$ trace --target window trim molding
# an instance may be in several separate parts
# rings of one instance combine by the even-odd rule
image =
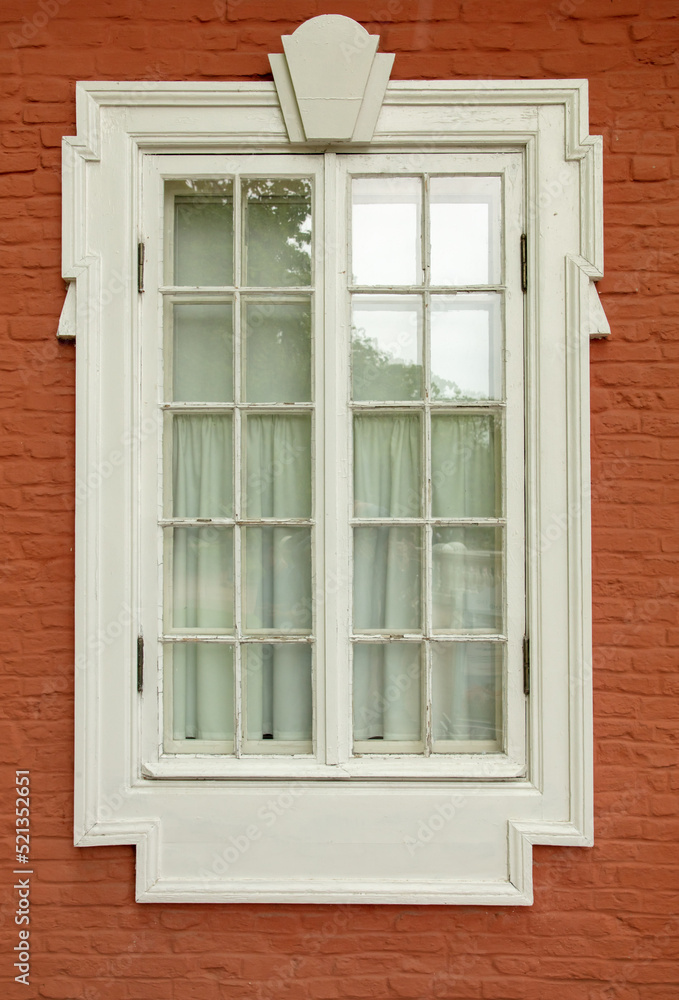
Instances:
[[[77,88],[77,138],[64,138],[63,276],[70,286],[60,329],[77,334],[76,693],[76,770],[75,843],[82,846],[136,844],[138,901],[209,901],[521,904],[532,903],[532,844],[592,845],[592,731],[589,490],[588,337],[608,334],[593,282],[603,275],[602,140],[587,130],[587,81],[567,81],[413,81],[389,83],[372,143],[289,143],[274,83],[78,83]],[[443,823],[447,838],[457,825],[469,849],[468,825],[493,815],[501,828],[494,836],[491,859],[477,859],[468,876],[453,868],[431,877],[413,863],[410,878],[399,877],[391,854],[381,877],[357,878],[338,868],[318,877],[231,877],[228,861],[206,870],[205,851],[181,868],[175,820],[167,824],[168,802],[196,797],[206,804],[220,795],[239,805],[250,796],[257,803],[252,781],[195,782],[154,780],[141,774],[132,664],[136,656],[137,588],[130,559],[133,525],[117,538],[111,580],[101,574],[100,541],[108,512],[129,501],[137,443],[126,410],[122,418],[127,448],[118,463],[105,420],[116,395],[98,378],[101,371],[121,382],[124,400],[131,401],[136,374],[132,350],[115,359],[104,335],[114,321],[136,329],[139,317],[135,280],[140,218],[137,197],[141,156],[158,152],[359,152],[484,149],[525,149],[527,174],[529,288],[526,297],[531,365],[560,350],[564,389],[567,477],[563,482],[563,519],[551,548],[559,549],[560,583],[567,606],[567,675],[558,677],[567,710],[555,708],[550,648],[532,635],[535,670],[528,711],[530,778],[511,782],[471,780],[457,783],[380,781],[367,790],[381,793],[386,812],[404,816],[414,807],[412,822],[404,822],[405,838],[447,803],[455,821]],[[309,824],[309,800],[324,804],[330,791],[340,807],[364,810],[366,788],[352,782],[311,783],[268,780],[262,793],[286,795],[303,807],[284,814],[298,831]],[[119,231],[111,237],[93,216],[102,187],[116,184]],[[554,325],[554,342],[538,332],[541,296],[550,288],[563,304],[563,322]],[[538,580],[544,564],[538,547],[553,526],[537,516],[529,528],[530,578]],[[564,205],[561,234],[548,229],[539,248],[530,237],[555,200]],[[537,591],[548,593],[552,580],[543,576],[529,594],[529,621],[546,621]],[[539,489],[544,472],[529,467],[528,478],[538,489],[527,505],[554,514]],[[563,267],[551,278],[541,260],[546,240]],[[533,444],[542,438],[539,405],[526,428]],[[256,854],[254,836],[237,860],[249,862]],[[205,843],[223,844],[224,834],[212,829]],[[118,670],[118,689],[112,698],[111,672]],[[529,366],[526,380],[544,391]]]

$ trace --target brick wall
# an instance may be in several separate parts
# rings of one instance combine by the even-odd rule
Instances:
[[[679,585],[679,276],[679,3],[675,0],[336,0],[2,0],[0,15],[2,130],[0,145],[0,263],[4,278],[0,300],[0,514],[3,532],[0,566],[2,653],[0,728],[2,828],[0,976],[5,996],[99,1000],[321,1000],[325,998],[448,998],[452,1000],[678,1000],[678,917],[677,719],[679,712],[677,592]],[[600,286],[613,331],[612,341],[592,344],[596,810],[596,846],[592,849],[536,848],[533,908],[138,905],[133,900],[133,848],[74,849],[72,842],[74,347],[54,340],[65,287],[60,277],[60,140],[75,133],[75,79],[232,79],[268,77],[267,51],[280,51],[280,36],[308,17],[327,12],[348,14],[382,37],[382,50],[397,52],[393,78],[590,78],[591,131],[605,136],[606,277]],[[31,985],[13,984],[14,909],[14,771],[31,769],[33,883],[31,933]]]

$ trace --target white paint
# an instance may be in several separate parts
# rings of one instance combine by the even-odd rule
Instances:
[[[369,141],[372,137],[394,59],[393,55],[376,54],[380,36],[371,36],[360,24],[342,15],[321,15],[305,22],[290,36],[281,36],[285,55],[276,54],[269,57],[290,141]]]
[[[490,148],[517,150],[525,161],[526,220],[507,219],[508,241],[528,231],[529,291],[508,293],[509,310],[525,314],[528,618],[533,654],[532,693],[526,709],[516,670],[510,671],[507,754],[453,755],[449,758],[347,758],[350,689],[347,663],[335,657],[317,725],[325,760],[253,760],[239,778],[218,756],[184,760],[161,756],[159,726],[162,691],[154,691],[154,654],[149,640],[144,697],[136,693],[136,639],[140,625],[152,637],[159,624],[144,587],[157,594],[155,521],[160,512],[143,504],[157,493],[156,473],[140,461],[145,448],[158,449],[159,427],[141,416],[158,401],[155,376],[140,369],[141,339],[162,343],[162,327],[147,322],[153,299],[136,291],[136,245],[141,237],[147,244],[147,277],[159,276],[163,206],[150,229],[140,214],[143,163],[161,154],[288,154],[291,148],[273,83],[86,83],[77,87],[78,138],[64,139],[64,275],[77,289],[77,476],[82,481],[123,446],[123,460],[101,484],[78,498],[76,572],[76,689],[76,777],[75,840],[79,845],[137,844],[137,899],[144,901],[252,901],[529,904],[532,900],[531,844],[590,845],[592,837],[588,366],[592,279],[602,274],[601,139],[587,135],[587,89],[583,81],[390,83],[369,151],[385,155],[385,170],[403,157],[420,158],[423,142],[442,153],[485,155]],[[318,266],[324,269],[327,359],[323,371],[327,405],[340,412],[347,311],[338,306],[345,212],[337,166],[351,164],[350,145],[336,143],[323,159],[327,245]],[[349,468],[346,450],[333,443],[326,454],[327,542],[338,583],[327,578],[327,606],[338,628],[324,643],[327,651],[346,644],[348,527],[344,482]],[[443,814],[455,794],[456,813],[423,848],[413,852],[411,838]],[[116,641],[91,644],[125,606],[135,610]],[[216,861],[253,826],[262,833],[226,867]],[[123,276],[105,309],[102,295],[115,273]],[[560,188],[545,209],[539,199],[555,177]],[[509,490],[521,490],[523,473],[508,466]],[[517,288],[517,255],[511,254],[510,288]],[[314,155],[329,144],[307,142],[300,150]],[[556,523],[561,533],[545,544],[546,531]],[[526,717],[526,740],[518,717]]]

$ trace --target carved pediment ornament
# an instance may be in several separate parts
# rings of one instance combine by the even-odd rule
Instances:
[[[342,15],[321,15],[305,22],[289,36],[282,36],[284,54],[270,54],[269,58],[290,142],[366,142],[372,140],[395,55],[376,53],[380,36],[372,35],[356,21]]]

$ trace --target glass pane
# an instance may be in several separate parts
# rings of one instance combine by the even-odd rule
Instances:
[[[500,633],[503,619],[502,600],[503,528],[469,527],[433,527],[433,627],[437,630],[477,630]]]
[[[363,527],[354,529],[354,630],[389,630],[396,631],[419,630],[421,626],[421,572],[422,550],[421,529],[417,527],[385,527]]]
[[[177,192],[174,203],[174,284],[187,286],[233,286],[233,186],[230,180],[205,181],[187,180],[182,182],[170,182],[171,189]]]
[[[245,666],[246,736],[247,740],[312,740],[312,686],[311,673],[312,649],[310,645],[294,643],[281,644],[247,644],[243,646]]]
[[[421,441],[420,420],[418,415],[378,416],[372,414],[354,416],[354,512],[356,517],[366,518],[385,517],[417,517],[421,511]]]
[[[360,295],[352,299],[352,364],[353,398],[357,400],[409,400],[422,398],[422,300],[415,296],[376,296]]]
[[[175,629],[206,631],[232,629],[234,621],[233,610],[233,530],[228,528],[186,526],[169,529],[173,534],[172,558],[173,576],[172,624]]]
[[[172,489],[172,517],[204,518],[233,517],[232,434],[232,415],[202,414],[174,414],[173,419],[173,466]]]
[[[500,295],[495,293],[483,294],[471,294],[451,296],[432,296],[431,329],[431,364],[432,398],[458,400],[500,399],[502,395],[502,340],[500,320]]]
[[[375,752],[380,753],[379,740],[413,741],[421,739],[421,645],[414,643],[356,643],[353,654],[353,727],[355,740],[376,740]]]
[[[352,284],[371,286],[413,285],[422,283],[421,244],[421,179],[412,177],[381,177],[377,178],[357,178],[353,180],[352,263]]]
[[[245,397],[248,402],[307,402],[311,400],[311,312],[309,301],[277,302],[259,301],[247,303],[245,307]]]
[[[309,630],[312,622],[311,575],[311,534],[309,528],[295,528],[287,526],[248,528],[245,532],[245,625],[248,630],[273,629],[278,632]]]
[[[202,402],[233,402],[233,319],[231,303],[175,303],[173,307],[174,330],[172,367],[173,371],[173,399],[177,401]]]
[[[432,517],[500,517],[502,512],[500,487],[501,449],[500,419],[491,415],[449,414],[432,414],[431,426],[432,470]]]
[[[501,704],[502,668],[504,647],[501,643],[432,643],[432,719],[434,740],[492,740],[500,743],[502,738]]]
[[[500,241],[501,177],[470,177],[458,176],[454,177],[435,177],[430,179],[431,284],[436,285],[467,285],[496,284],[500,282]]]
[[[271,287],[305,286],[311,284],[311,181],[304,180],[260,178],[243,181],[245,285]]]
[[[311,516],[311,416],[306,414],[292,415],[250,414],[245,418],[245,480],[244,487],[247,517],[303,518]]]
[[[171,658],[172,670],[173,710],[173,739],[232,740],[234,733],[234,691],[233,648],[225,644],[188,642],[165,645],[165,656]]]

